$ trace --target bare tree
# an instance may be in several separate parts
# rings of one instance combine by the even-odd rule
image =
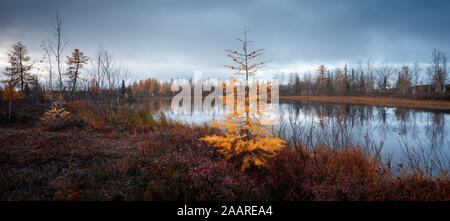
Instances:
[[[410,70],[409,66],[405,65],[403,65],[400,70],[398,74],[397,83],[396,81],[397,92],[404,95],[408,93],[409,89],[411,86],[411,77]]]
[[[368,93],[373,91],[374,87],[374,82],[373,69],[372,69],[374,61],[373,63],[373,61],[370,57],[368,60],[367,58],[367,64],[366,62],[367,68],[367,72],[368,76],[367,83],[366,92]]]
[[[376,74],[377,72],[377,82],[378,90],[381,92],[386,92],[387,88],[388,88],[390,79],[394,71],[393,67],[389,66],[389,64],[387,63],[385,63],[379,67],[378,68]]]
[[[248,76],[254,76],[257,74],[257,70],[265,65],[268,61],[255,61],[255,59],[262,55],[263,48],[251,51],[248,50],[248,44],[252,42],[247,39],[247,35],[250,30],[245,26],[243,32],[245,39],[235,38],[242,43],[242,51],[226,49],[228,57],[229,57],[237,64],[233,65],[223,65],[226,67],[236,71],[235,74],[240,75],[245,75],[245,106],[248,107],[249,103],[249,93]],[[247,124],[249,121],[249,114],[247,111]]]
[[[62,107],[63,99],[64,86],[63,73],[64,73],[63,66],[63,55],[64,51],[68,44],[67,38],[63,33],[63,21],[59,11],[57,11],[56,16],[52,19],[50,24],[53,31],[53,39],[48,41],[47,46],[54,58],[56,63],[56,70],[59,95],[58,97],[59,99],[57,106]]]
[[[128,79],[129,75],[128,71],[106,50],[101,46],[93,60],[91,60],[92,67],[91,72],[91,81],[89,86],[90,90],[90,101],[92,102],[91,109],[105,121],[105,123],[115,130],[119,130],[124,129],[130,126],[134,109],[134,106],[120,100],[121,94],[120,86],[122,81],[126,81]]]
[[[447,66],[446,62],[447,58],[445,54],[438,49],[433,50],[433,83],[435,86],[437,92],[440,93],[444,93],[445,91],[445,84],[447,76]]]
[[[253,62],[254,59],[264,54],[260,53],[265,49],[263,48],[251,51],[248,51],[248,44],[252,42],[247,40],[247,35],[250,30],[245,27],[243,33],[245,39],[235,38],[242,43],[242,51],[238,51],[234,50],[226,49],[228,53],[228,57],[232,58],[234,62],[238,65],[223,65],[226,67],[236,70],[235,74],[241,75],[245,75],[246,84],[248,87],[248,77],[256,75],[257,69],[263,67],[266,62],[262,61],[263,62]]]
[[[412,75],[413,90],[413,94],[416,94],[417,92],[418,86],[419,88],[420,74],[421,70],[422,70],[419,63],[416,61],[413,65],[411,73]]]
[[[447,59],[445,53],[442,52],[438,49],[434,49],[432,53],[432,58],[431,65],[428,67],[427,72],[429,84],[428,89],[429,93],[431,90],[431,85],[433,85],[435,89],[436,92],[441,93],[445,93],[446,87],[445,85],[447,77],[447,66],[446,61]]]
[[[45,69],[47,70],[48,74],[48,83],[47,88],[49,93],[48,95],[52,104],[54,104],[54,98],[53,89],[54,91],[53,82],[53,62],[52,55],[49,48],[48,42],[43,41],[41,44],[41,47],[44,52],[44,55],[40,62],[42,64],[46,64]]]

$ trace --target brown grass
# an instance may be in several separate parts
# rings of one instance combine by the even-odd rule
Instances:
[[[423,100],[407,99],[400,98],[380,97],[367,97],[345,96],[281,96],[281,98],[295,100],[306,100],[323,102],[340,103],[362,104],[378,106],[389,107],[410,107],[430,109],[450,110],[450,101]]]

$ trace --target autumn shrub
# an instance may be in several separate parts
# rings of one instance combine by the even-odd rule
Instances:
[[[129,131],[134,128],[135,123],[134,121],[134,117],[136,110],[136,104],[120,99],[111,91],[106,90],[106,91],[101,90],[97,87],[93,87],[91,93],[91,99],[87,100],[86,107],[88,111],[87,111],[93,120],[90,124],[93,129],[107,132],[111,131],[118,132]]]
[[[191,124],[175,120],[169,118],[163,113],[155,113],[145,106],[135,106],[131,104],[124,105],[124,109],[117,114],[120,114],[123,110],[126,115],[125,119],[112,123],[112,121],[106,119],[104,113],[102,114],[95,110],[95,105],[89,103],[89,101],[83,100],[76,100],[67,103],[67,110],[71,112],[72,119],[76,119],[85,122],[93,131],[104,132],[128,132],[132,134],[153,132],[162,128],[194,129],[199,128],[206,129],[210,131],[214,130],[207,124]],[[132,109],[128,112],[126,112],[127,109]]]
[[[136,130],[146,132],[152,129],[151,126],[152,126],[156,123],[152,113],[147,109],[140,108],[135,114],[134,119]]]
[[[111,106],[107,105],[103,106],[99,112],[99,115],[109,129],[111,129],[115,131],[122,131],[129,130],[133,125],[134,106],[133,105],[125,104],[122,104],[118,105],[113,105]]]
[[[247,199],[251,189],[251,185],[248,185],[250,178],[244,173],[232,165],[224,159],[216,161],[204,156],[194,156],[196,155],[185,156],[189,153],[181,154],[173,153],[162,157],[156,166],[155,177],[147,186],[144,196],[146,199],[161,200],[228,200]]]
[[[130,135],[89,133],[83,132],[51,132],[26,130],[20,131],[1,131],[0,142],[6,146],[0,149],[0,162],[8,162],[8,164],[0,163],[0,200],[109,200],[120,194],[126,200],[228,200],[251,199],[255,197],[252,190],[254,184],[253,179],[238,168],[234,167],[219,154],[203,142],[198,142],[199,137],[204,136],[205,132],[202,128],[192,129],[178,129],[168,128],[134,136]]]
[[[394,178],[390,183],[388,187],[383,189],[383,190],[379,195],[379,199],[387,200],[391,200],[422,201],[450,201],[450,182],[448,177],[428,178],[421,176],[417,174],[411,174],[413,175],[402,176]]]
[[[282,150],[274,157],[268,161],[266,169],[259,172],[258,176],[260,180],[257,180],[263,185],[261,189],[266,190],[266,198],[274,200],[310,200],[315,198],[312,190],[314,180],[308,179],[315,174],[319,174],[319,171],[315,170],[315,167],[308,167],[307,165],[308,161],[304,159],[305,156],[300,155],[299,152],[288,150]]]
[[[0,200],[111,200],[115,199],[134,200],[265,200],[450,200],[450,181],[447,176],[431,177],[405,173],[395,177],[381,167],[382,163],[372,158],[362,149],[356,146],[337,150],[324,146],[302,151],[286,149],[278,151],[276,155],[267,159],[265,167],[250,167],[243,171],[208,143],[198,139],[210,135],[222,136],[222,131],[211,131],[205,127],[187,127],[179,128],[169,127],[138,134],[89,132],[71,130],[52,132],[35,129],[0,129]]]
[[[66,129],[72,127],[81,127],[83,126],[83,122],[78,120],[72,119],[71,116],[70,112],[68,111],[63,107],[51,106],[44,114],[44,115],[41,119],[42,125],[49,130],[55,131],[58,130]]]
[[[202,142],[198,142],[198,137],[204,136],[207,130],[200,128],[162,128],[145,135],[141,135],[143,139],[147,140],[144,151],[150,155],[151,172],[150,181],[146,184],[145,191],[141,197],[146,200],[227,200],[250,199],[251,187],[251,178],[228,162],[206,144]]]
[[[303,152],[291,150],[285,150],[281,151],[273,158],[268,162],[268,166],[266,170],[262,171],[262,181],[270,194],[270,199],[275,200],[366,200],[371,198],[382,185],[383,181],[383,177],[378,172],[378,163],[371,161],[359,147],[340,150],[334,150],[318,146],[315,152]]]
[[[3,101],[14,100],[25,97],[25,94],[22,92],[17,92],[13,86],[6,86],[4,90],[2,90],[2,99]]]
[[[67,108],[70,110],[72,118],[84,122],[93,130],[101,132],[117,132],[130,131],[135,128],[135,105],[126,102],[122,103],[115,103],[111,105],[97,101],[85,100],[74,100],[76,101],[67,102]]]
[[[261,125],[260,119],[252,120],[247,118],[243,115],[231,114],[225,116],[224,123],[218,122],[212,122],[213,127],[224,129],[224,133],[220,135],[212,135],[201,138],[201,140],[209,143],[218,149],[216,150],[224,155],[227,159],[237,162],[241,165],[241,169],[244,170],[252,166],[256,166],[260,167],[265,166],[267,159],[274,156],[277,152],[285,147],[285,141],[274,136],[268,129]]]
[[[5,102],[0,101],[0,126],[9,126],[30,127],[35,126],[36,123],[40,122],[40,119],[44,114],[47,110],[49,106],[48,102],[43,101],[37,104],[36,101],[30,98],[20,98],[15,100],[12,106],[12,114],[10,119],[8,114],[9,108],[8,101],[3,101]]]
[[[76,100],[68,102],[67,101],[66,108],[71,114],[71,119],[76,120],[83,122],[84,122],[84,129],[87,129],[92,131],[107,132],[111,131],[107,126],[101,116],[95,113],[92,109],[92,105],[90,105],[88,100]]]

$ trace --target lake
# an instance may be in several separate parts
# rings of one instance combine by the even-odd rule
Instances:
[[[407,163],[413,158],[430,167],[435,168],[450,167],[450,136],[448,136],[450,128],[450,111],[436,110],[431,110],[397,107],[380,107],[368,105],[340,103],[325,103],[310,101],[280,99],[278,110],[282,120],[271,127],[275,134],[290,142],[301,142],[309,148],[320,142],[338,148],[354,145],[358,145],[371,151],[378,152],[386,160],[390,160],[397,165],[401,162]],[[170,108],[171,99],[161,100],[140,101],[141,105],[146,105],[155,112],[163,113],[169,118],[195,124],[201,124],[221,120],[222,115],[208,115],[203,113],[181,114],[173,114]]]

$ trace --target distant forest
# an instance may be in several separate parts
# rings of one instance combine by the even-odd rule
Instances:
[[[69,50],[68,41],[63,30],[62,19],[58,11],[51,24],[53,32],[50,39],[42,42],[41,46],[44,56],[37,58],[31,58],[26,45],[18,41],[7,51],[8,63],[5,67],[0,67],[3,75],[0,86],[1,102],[8,101],[10,108],[14,99],[27,97],[39,103],[39,99],[46,97],[54,103],[97,97],[112,99],[128,98],[163,97],[171,97],[177,93],[170,90],[173,79],[165,82],[155,78],[144,79],[132,82],[128,70],[113,56],[105,48],[100,47],[95,55],[86,55],[77,48]],[[447,56],[440,49],[434,49],[431,54],[429,64],[421,64],[417,63],[395,67],[387,63],[377,64],[370,59],[364,63],[360,62],[352,67],[328,68],[324,65],[320,65],[313,73],[306,73],[274,74],[273,78],[278,79],[280,83],[280,95],[303,96],[331,95],[386,96],[391,96],[424,99],[440,99],[450,100],[448,78]]]
[[[314,74],[305,74],[302,79],[298,74],[294,73],[289,75],[287,83],[280,86],[280,93],[284,95],[299,95],[303,96],[324,95],[350,95],[367,96],[394,95],[399,97],[436,98],[448,98],[449,85],[446,82],[448,77],[447,58],[445,54],[438,49],[434,49],[432,53],[432,60],[428,66],[421,67],[417,61],[412,65],[403,65],[398,69],[386,63],[378,66],[374,66],[372,61],[368,60],[365,67],[360,63],[356,68],[350,68],[346,65],[342,68],[338,68],[334,70],[327,69],[324,65],[320,65]],[[280,81],[285,82],[284,78]]]
[[[309,73],[305,74],[293,73],[287,74],[277,74],[273,76],[281,82],[280,87],[280,95],[307,96],[325,95],[378,96],[391,96],[412,98],[433,99],[449,99],[450,84],[446,84],[448,77],[447,58],[445,54],[438,49],[434,49],[432,53],[430,64],[422,67],[417,61],[411,65],[403,65],[399,68],[391,66],[387,63],[375,66],[373,61],[368,60],[365,65],[360,64],[355,67],[348,67],[346,64],[343,68],[329,69],[324,65],[320,65],[313,74]],[[170,91],[170,86],[173,80],[161,82],[154,78],[150,78],[145,80],[140,80],[129,85],[126,90],[129,96],[138,97],[171,96],[176,93]]]
[[[85,55],[77,49],[73,50],[71,56],[66,56],[65,62],[65,71],[59,75],[51,72],[58,68],[50,67],[46,69],[51,77],[45,84],[41,83],[37,75],[32,73],[36,66],[30,57],[26,46],[18,41],[7,54],[9,58],[9,65],[3,70],[4,78],[0,87],[3,102],[9,100],[11,94],[14,99],[25,96],[37,98],[51,94],[49,91],[63,91],[68,100],[81,99],[89,97],[89,93],[95,90],[110,90],[120,97],[131,98],[170,97],[179,92],[170,91],[173,80],[161,81],[155,78],[150,78],[136,81],[126,84],[129,75],[126,69],[103,48],[100,48],[97,54],[91,58]],[[325,65],[321,65],[312,73],[301,74],[297,73],[283,74],[275,74],[274,77],[280,81],[280,95],[303,96],[333,95],[372,96],[390,96],[425,99],[442,99],[449,100],[450,85],[446,84],[448,77],[447,58],[444,52],[435,48],[431,54],[430,64],[422,66],[417,62],[411,65],[403,65],[399,68],[391,66],[387,63],[375,66],[373,61],[369,60],[365,65],[360,63],[355,67],[345,66],[341,68],[329,69]],[[51,67],[52,61],[48,60],[52,54],[51,49],[43,47],[48,55],[42,59],[40,63],[45,62]],[[84,67],[90,62],[94,68],[88,70]],[[63,60],[61,55],[59,63],[55,66],[62,65]]]

